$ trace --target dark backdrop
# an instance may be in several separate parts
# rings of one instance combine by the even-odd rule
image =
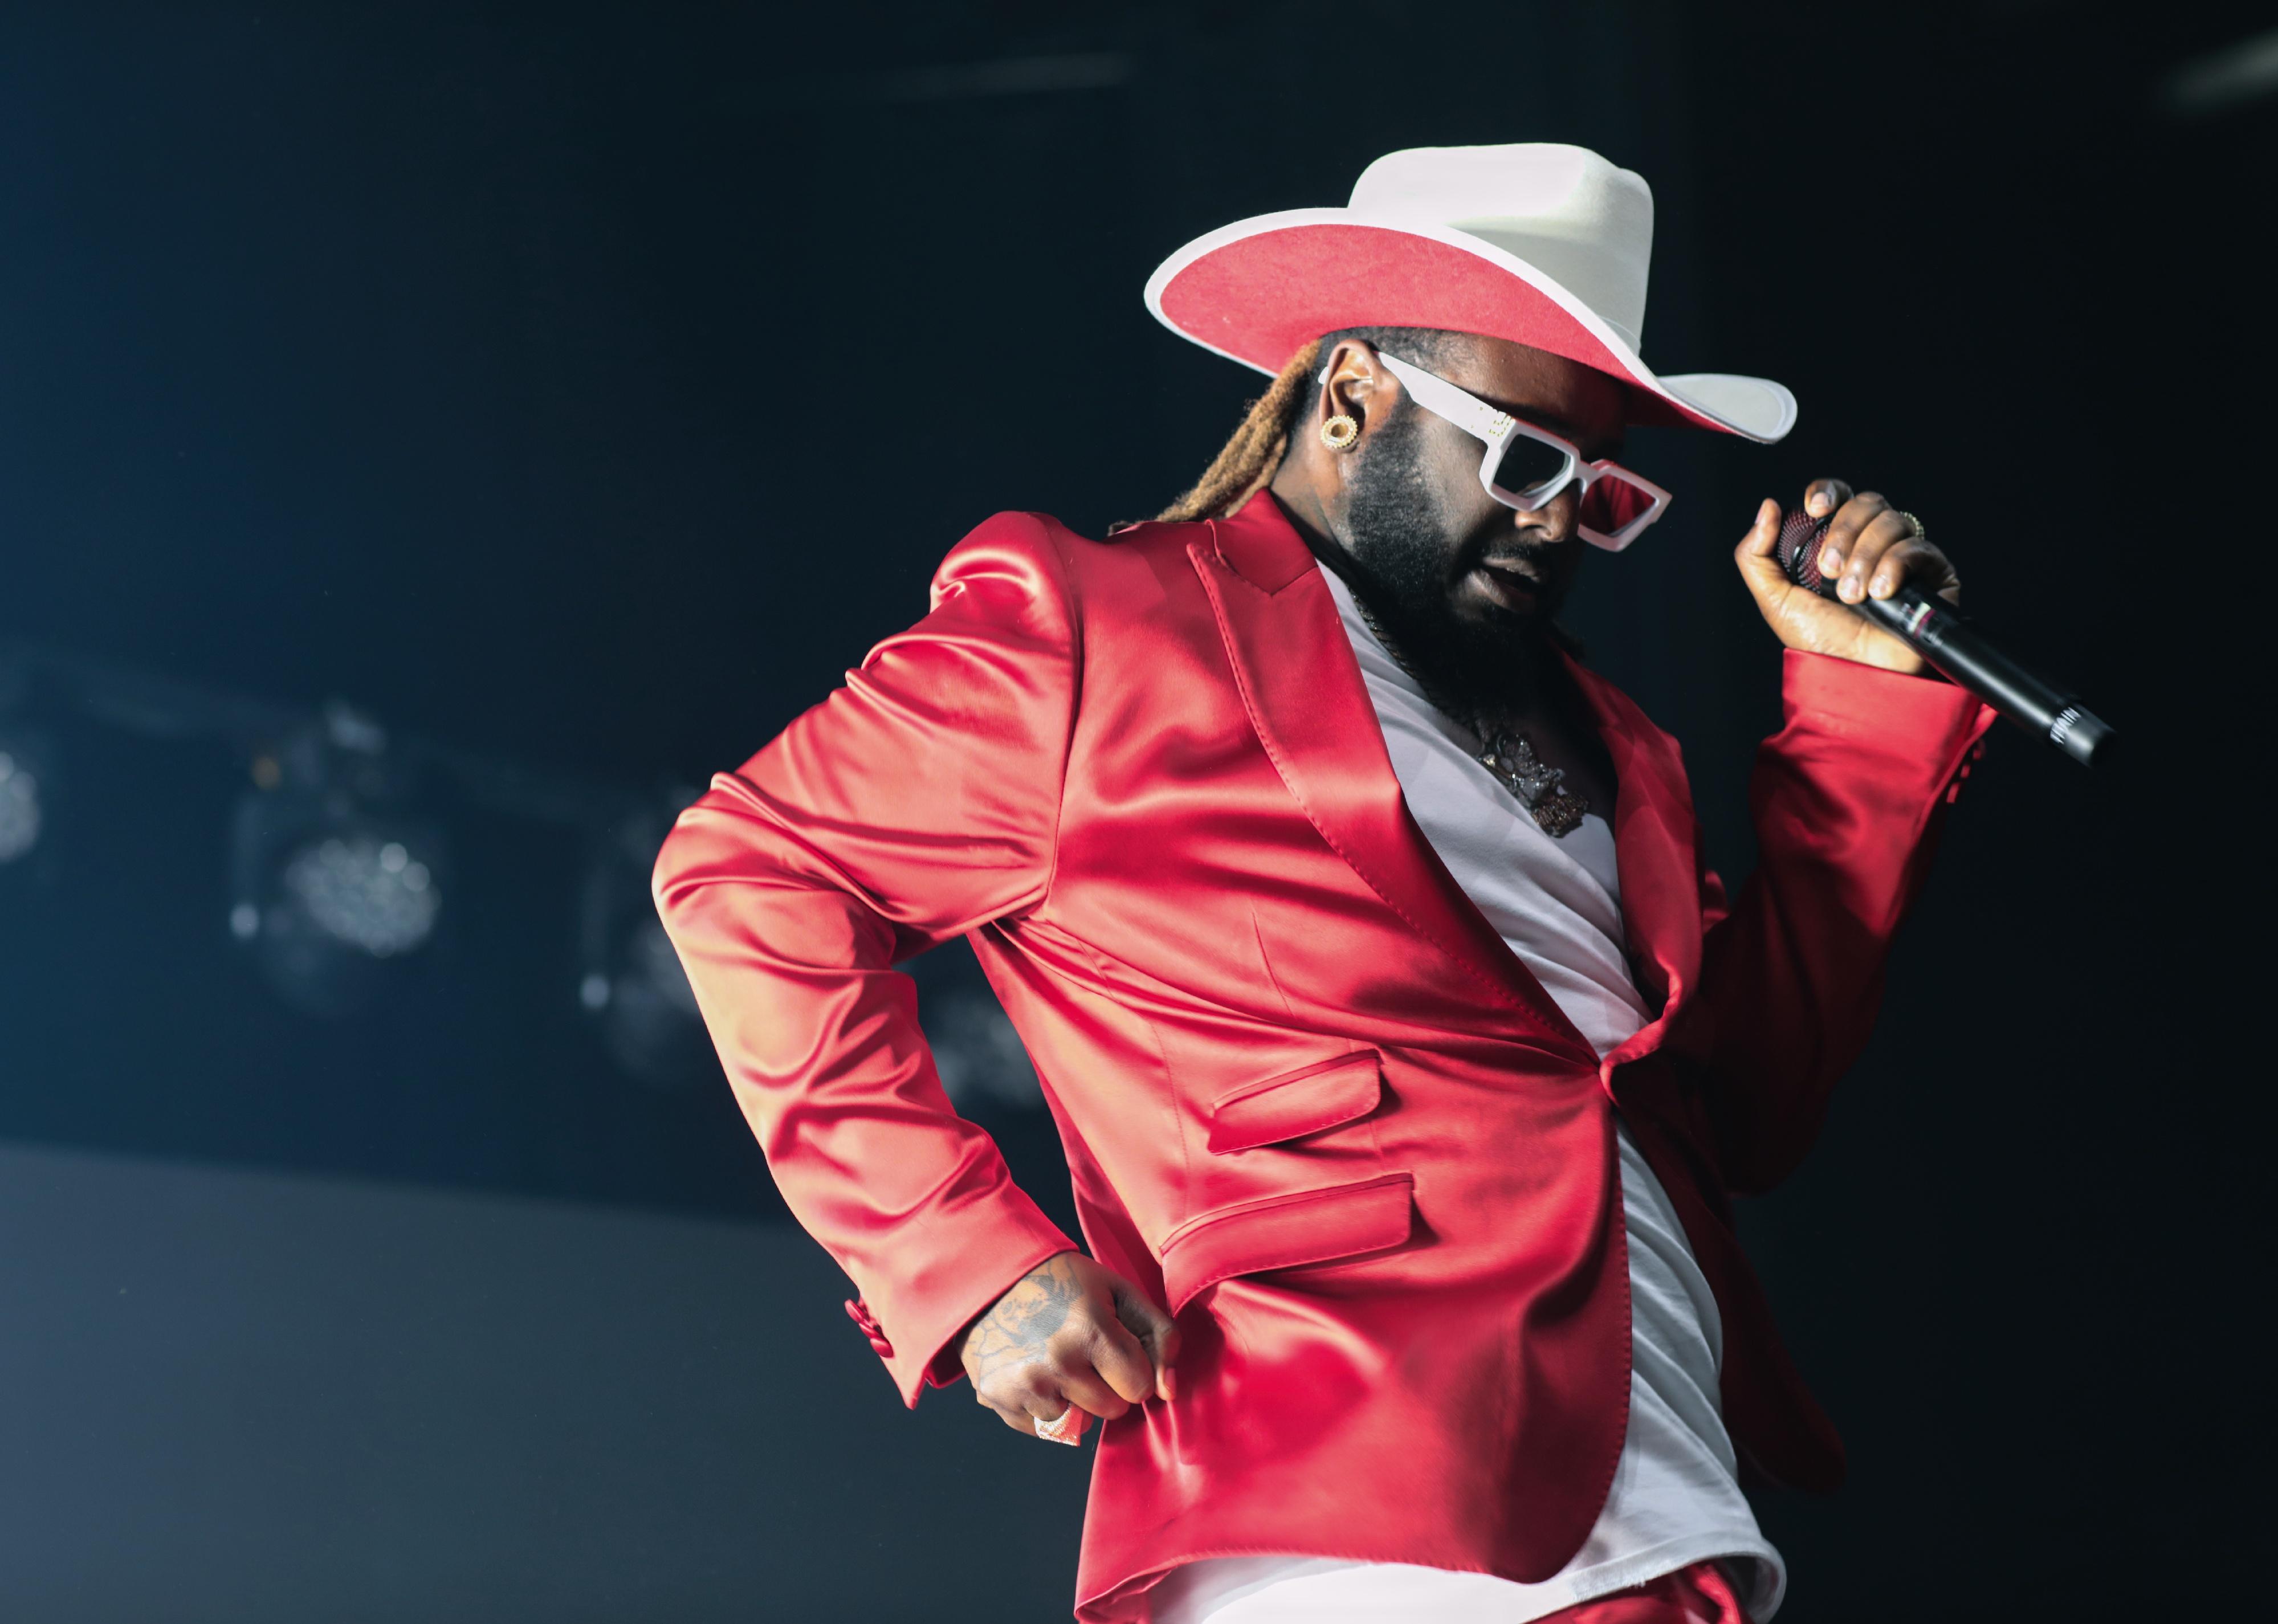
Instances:
[[[1796,388],[1802,426],[1777,449],[1651,432],[1635,459],[1679,496],[1647,546],[1593,565],[1574,613],[1600,664],[1685,741],[1713,855],[1734,880],[1747,868],[1747,753],[1775,717],[1777,657],[1725,556],[1758,498],[1836,472],[1919,511],[1961,564],[1973,610],[2079,685],[2133,748],[2094,778],[2008,734],[1970,782],[1894,970],[1884,1021],[1809,1166],[1746,1222],[1798,1353],[1852,1443],[1854,1485],[1828,1503],[1770,1496],[1761,1512],[1795,1566],[1794,1620],[1894,1617],[2108,1613],[2236,1594],[2257,1528],[2259,1157],[2267,1117],[2245,1025],[2248,878],[2259,873],[2257,698],[2269,192],[2278,103],[2194,114],[2162,89],[2175,68],[2268,24],[2251,6],[2110,11],[2052,0],[1883,7],[1177,5],[996,4],[836,6],[19,6],[0,25],[0,635],[292,705],[342,696],[401,730],[660,799],[744,756],[921,607],[931,565],[990,510],[1042,507],[1089,530],[1153,510],[1204,462],[1259,381],[1157,329],[1137,299],[1147,270],[1190,235],[1250,212],[1340,201],[1370,156],[1407,144],[1571,139],[1647,173],[1660,210],[1647,353],[1660,369],[1763,371]],[[0,1137],[40,1145],[767,1223],[781,1213],[723,1086],[642,1086],[613,1067],[576,1000],[577,837],[447,797],[455,879],[440,935],[371,1012],[320,1024],[280,1005],[228,939],[224,832],[248,764],[210,741],[146,737],[64,712],[41,718],[59,797],[36,861],[0,874]],[[1026,1180],[1065,1205],[1044,1118],[1009,1109],[990,1117]],[[982,1616],[990,1552],[964,1549],[908,1616]],[[977,1411],[884,1451],[996,1448]],[[805,1535],[819,1568],[868,1549],[878,1530],[821,1524]],[[506,1563],[549,1559],[543,1524],[501,1532]],[[687,1476],[687,1517],[715,1515],[716,1461]],[[254,1430],[213,1470],[258,1476],[268,1446]],[[730,1573],[692,1581],[684,1613],[737,1592]],[[48,1460],[0,1462],[31,1493]]]

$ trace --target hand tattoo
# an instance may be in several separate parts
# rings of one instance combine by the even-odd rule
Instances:
[[[1064,1251],[1027,1274],[973,1324],[962,1349],[962,1361],[977,1388],[998,1371],[1049,1359],[1049,1339],[1063,1328],[1071,1312],[1085,1298],[1084,1287],[1075,1268],[1076,1253]]]
[[[1089,1416],[1116,1419],[1151,1395],[1170,1399],[1179,1336],[1171,1318],[1134,1285],[1079,1252],[1056,1254],[1022,1277],[970,1325],[958,1352],[978,1399],[1016,1430],[1073,1444]],[[1078,1411],[1067,1437],[1055,1430],[1068,1410]]]

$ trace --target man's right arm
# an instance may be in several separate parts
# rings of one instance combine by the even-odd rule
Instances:
[[[872,1336],[908,1404],[927,1383],[953,1379],[966,1328],[1071,1242],[1014,1184],[992,1141],[951,1108],[918,1025],[913,986],[891,966],[915,952],[1038,904],[1048,888],[1082,655],[1066,570],[1052,536],[1036,519],[1009,514],[988,522],[952,552],[935,580],[933,612],[914,628],[880,644],[843,687],[683,813],[656,863],[654,895],[736,1094],[791,1210],[854,1280],[877,1328]]]

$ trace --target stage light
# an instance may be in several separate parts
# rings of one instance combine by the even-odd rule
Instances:
[[[2168,72],[2159,85],[2159,101],[2171,115],[2184,118],[2205,118],[2230,112],[2278,92],[2278,29],[2251,37],[2206,56],[2195,58]]]
[[[432,938],[443,909],[440,831],[409,813],[409,774],[386,757],[385,735],[366,719],[336,709],[320,724],[251,762],[252,786],[239,803],[233,842],[231,934],[253,950],[266,977],[287,1000],[308,1013],[334,1017],[363,1008],[380,991],[393,962],[417,953]]]
[[[600,841],[587,873],[581,913],[578,1003],[600,1031],[605,1047],[620,1068],[643,1085],[660,1089],[701,1086],[719,1081],[720,1070],[690,984],[653,905],[648,881],[657,852],[679,806],[694,798],[692,791],[621,818]]]
[[[0,723],[0,869],[20,874],[49,869],[58,818],[58,783],[55,756],[47,736],[18,721]],[[0,705],[10,706],[21,697],[22,684],[0,667]]]
[[[20,759],[16,752],[0,743],[0,864],[11,863],[27,856],[37,844],[42,829],[43,813],[39,777],[28,759]]]
[[[382,959],[418,948],[431,934],[441,901],[428,865],[411,857],[404,842],[357,833],[304,844],[286,862],[282,886],[320,928],[337,940]]]
[[[944,1089],[959,1110],[969,1116],[999,1110],[1032,1110],[1043,1109],[1042,1088],[1026,1050],[967,945],[959,940],[932,950],[902,966],[918,983],[920,1025],[932,1050]]]

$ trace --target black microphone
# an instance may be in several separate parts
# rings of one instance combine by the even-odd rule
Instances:
[[[2114,729],[2083,707],[2075,696],[2007,657],[1962,618],[1953,606],[1907,583],[1885,599],[1868,598],[1853,607],[1910,644],[1935,668],[2028,731],[2044,738],[2085,766],[2109,751]],[[1824,598],[1836,599],[1835,583],[1823,577],[1818,561],[1831,516],[1816,522],[1799,510],[1787,517],[1776,545],[1776,557],[1792,582]]]

